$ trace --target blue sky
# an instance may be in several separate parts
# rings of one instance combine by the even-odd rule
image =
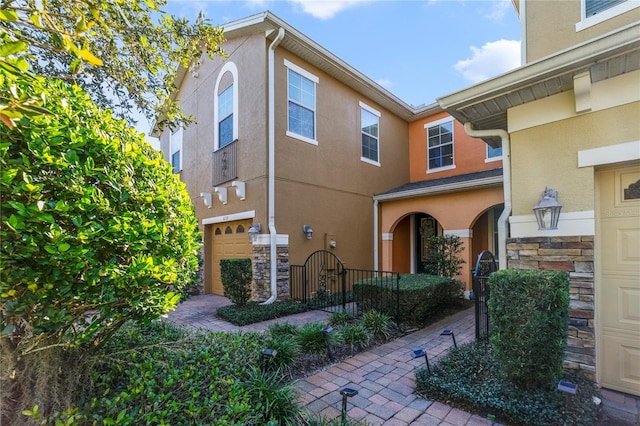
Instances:
[[[511,0],[323,0],[168,0],[165,10],[171,14],[194,19],[202,9],[213,25],[220,25],[264,11],[269,10],[409,104],[415,106],[434,103],[437,97],[451,93],[507,71],[520,65],[520,24]]]

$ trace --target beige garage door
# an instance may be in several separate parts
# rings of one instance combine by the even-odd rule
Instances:
[[[597,240],[599,263],[599,279],[597,283],[598,329],[598,368],[601,386],[640,396],[640,166],[600,171],[596,173],[598,219]]]
[[[213,228],[213,252],[212,256],[213,276],[213,294],[224,295],[220,272],[220,260],[230,258],[252,258],[253,251],[251,242],[249,240],[248,230],[251,224],[251,220],[244,220],[225,223],[215,224]]]

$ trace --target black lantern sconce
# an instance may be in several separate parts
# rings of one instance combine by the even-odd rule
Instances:
[[[545,188],[542,199],[537,203],[533,210],[538,224],[539,230],[552,230],[557,229],[558,222],[562,205],[557,200],[557,191],[549,188]]]

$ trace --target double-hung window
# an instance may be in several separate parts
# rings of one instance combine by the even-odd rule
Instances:
[[[581,21],[576,23],[576,31],[582,31],[592,26],[610,19],[640,7],[640,3],[636,0],[581,0]]]
[[[362,142],[361,149],[361,160],[372,164],[379,165],[379,123],[380,113],[374,109],[361,102],[360,101],[361,113],[361,138]]]
[[[585,6],[585,17],[589,17],[625,2],[626,0],[584,0]]]
[[[171,157],[170,159],[173,170],[173,173],[180,173],[182,170],[182,146],[183,132],[182,128],[178,128],[175,132],[170,133],[170,147]]]
[[[218,96],[218,123],[219,149],[229,144],[234,140],[233,111],[233,85],[231,85],[221,93]]]
[[[443,169],[448,169],[455,168],[454,159],[454,144],[453,121],[451,117],[425,124],[425,128],[427,133],[427,160],[428,168],[427,172],[436,171]]]
[[[287,135],[297,138],[310,143],[317,144],[316,137],[316,84],[320,81],[317,77],[304,70],[298,66],[286,60],[285,64],[288,74],[288,120]]]

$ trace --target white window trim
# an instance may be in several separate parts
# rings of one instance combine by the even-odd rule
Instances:
[[[502,161],[503,157],[502,155],[491,157],[488,156],[489,152],[489,145],[486,145],[485,152],[485,158],[484,162],[487,163],[498,161]]]
[[[173,156],[176,152],[180,152],[180,159],[179,163],[178,172],[181,172],[183,169],[183,161],[184,157],[183,142],[183,130],[180,126],[176,131],[170,133],[170,155],[169,159],[173,171]],[[176,137],[177,133],[181,136]],[[174,137],[176,140],[174,143]]]
[[[218,104],[219,90],[221,81],[226,72],[230,72],[232,76],[233,96],[233,140],[238,139],[238,80],[238,73],[237,66],[232,62],[226,62],[218,74],[214,88],[214,127],[213,131],[214,137],[214,152],[220,148],[219,143],[219,117],[218,115],[219,111]]]
[[[316,146],[318,145],[317,136],[318,138],[317,131],[317,86],[319,83],[319,78],[295,64],[284,58],[284,63],[285,67],[301,75],[316,84],[316,90],[313,109],[314,119],[314,135],[315,139],[312,139],[289,130],[289,122],[288,103],[290,99],[288,92],[289,83],[288,80],[288,71],[287,74],[287,128],[286,135],[288,136]]]
[[[456,169],[455,158],[455,133],[452,143],[454,148],[453,151],[453,164],[448,166],[430,169],[429,166],[429,156],[428,133],[427,135],[427,147],[426,145],[427,153],[427,168],[426,172],[427,174],[449,170]],[[449,116],[441,119],[429,122],[424,124],[424,128],[425,130],[431,127],[450,122],[453,124],[453,117]],[[454,125],[452,125],[452,132],[454,132]]]
[[[581,14],[582,20],[575,25],[575,31],[578,32],[610,19],[619,15],[630,11],[636,8],[640,7],[640,1],[628,0],[623,3],[617,5],[589,17],[585,17],[586,11],[586,0],[581,0]]]
[[[380,159],[380,121],[381,113],[375,109],[366,104],[359,100],[359,105],[361,108],[378,117],[378,135],[377,139],[378,149],[378,161],[373,160],[362,156],[360,158],[361,161],[372,165],[380,167],[381,166]],[[361,122],[360,131],[360,137],[362,134],[362,124]],[[362,141],[361,143],[360,149],[362,153]]]

